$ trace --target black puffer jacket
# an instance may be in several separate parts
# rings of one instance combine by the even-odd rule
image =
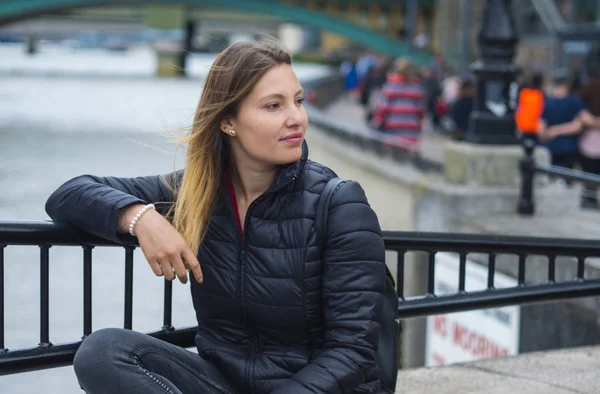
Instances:
[[[198,255],[204,274],[204,284],[189,280],[199,326],[196,342],[200,356],[212,363],[244,393],[306,394],[311,393],[343,394],[379,392],[376,346],[380,329],[376,317],[380,312],[385,275],[384,246],[378,221],[361,188],[356,182],[345,181],[334,196],[330,208],[327,245],[322,262],[316,247],[315,219],[319,197],[326,183],[334,174],[331,170],[307,159],[308,151],[305,144],[301,161],[282,168],[272,186],[249,207],[245,223],[244,239],[240,242],[231,203],[225,191],[217,203],[205,238]],[[173,198],[157,176],[127,178],[80,176],[65,183],[47,200],[46,211],[53,220],[69,222],[91,233],[117,241],[117,227],[120,210],[129,204],[169,201]]]

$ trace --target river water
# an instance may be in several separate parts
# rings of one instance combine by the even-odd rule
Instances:
[[[182,132],[177,130],[190,124],[202,87],[202,79],[214,58],[210,55],[193,55],[190,60],[190,79],[154,78],[155,59],[152,52],[144,48],[124,53],[97,51],[76,51],[46,46],[37,56],[27,57],[20,46],[0,46],[0,220],[48,220],[43,206],[47,198],[61,183],[79,174],[130,176],[166,173],[183,166],[184,152],[172,142],[172,137]],[[39,341],[39,249],[35,247],[8,247],[5,251],[5,347],[14,349],[36,345]],[[50,341],[56,344],[76,340],[82,336],[83,325],[82,298],[82,253],[80,248],[53,247],[50,251]],[[99,248],[94,251],[93,282],[93,329],[123,326],[124,270],[124,251],[120,248]],[[162,325],[162,302],[163,280],[152,275],[140,251],[136,251],[134,271],[134,304],[133,329],[140,331],[156,330]],[[0,377],[0,392],[4,394],[43,393],[81,393],[71,367]],[[173,324],[180,327],[194,325],[194,318],[188,285],[174,284]],[[296,65],[295,70],[301,80],[324,75],[328,69],[315,65]]]

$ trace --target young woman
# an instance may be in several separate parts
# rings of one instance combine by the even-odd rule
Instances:
[[[307,124],[302,87],[293,71],[289,54],[275,43],[236,43],[220,53],[209,71],[187,143],[187,159],[184,169],[167,175],[130,178],[79,176],[59,187],[47,201],[46,209],[52,220],[70,223],[88,232],[119,242],[119,232],[135,235],[152,271],[158,276],[187,283],[187,270],[191,271],[191,291],[198,322],[197,354],[140,333],[122,329],[102,329],[85,338],[75,357],[74,367],[80,386],[88,393],[270,393],[274,394],[327,393],[377,393],[380,389],[376,352],[385,275],[384,246],[378,221],[358,183],[345,180],[335,193],[330,203],[326,246],[322,257],[317,250],[315,219],[319,198],[327,181],[336,175],[329,169],[308,159],[308,149],[304,140]]]

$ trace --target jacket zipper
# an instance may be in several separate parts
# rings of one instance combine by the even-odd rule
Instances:
[[[249,359],[245,367],[245,377],[244,379],[245,393],[253,394],[255,390],[254,383],[250,381],[258,351],[258,335],[254,326],[250,327],[246,309],[244,306],[244,300],[242,295],[244,290],[243,281],[244,275],[242,275],[243,261],[245,259],[247,240],[246,234],[250,216],[253,207],[259,202],[263,200],[265,195],[271,192],[270,187],[267,191],[253,201],[249,206],[246,212],[243,227],[243,242],[241,236],[238,232],[238,245],[240,249],[238,253],[237,289],[238,301],[240,305],[242,320],[249,328],[251,347]],[[233,201],[230,201],[229,210],[236,228],[237,224],[235,214],[233,210]],[[294,176],[279,187],[282,187],[295,180],[298,177]]]
[[[246,365],[245,378],[246,393],[253,394],[254,392],[254,383],[251,379],[258,350],[258,335],[253,324],[251,325],[248,318],[247,309],[245,306],[243,295],[245,289],[244,286],[244,281],[245,275],[242,275],[243,263],[246,254],[247,240],[246,235],[251,211],[255,205],[264,199],[264,194],[253,201],[248,208],[245,216],[243,228],[244,238],[240,255],[239,266],[239,271],[240,299],[239,301],[241,306],[243,319],[247,326],[250,334],[251,348],[248,364]]]
[[[236,295],[239,300],[241,297],[241,272],[242,251],[243,253],[241,235],[237,231],[237,219],[233,207],[234,200],[233,202],[227,195],[227,199],[231,202],[228,205],[228,210],[231,218],[234,224],[234,228],[236,229],[237,239],[238,254],[237,263],[238,269],[236,275]]]
[[[243,242],[241,236],[237,230],[237,219],[234,211],[233,204],[237,203],[231,200],[228,195],[229,204],[228,205],[228,211],[236,229],[238,243],[236,283],[236,297],[240,306],[240,314],[244,323],[247,325],[247,316],[242,300],[242,293],[243,289],[242,284],[242,263],[245,257],[245,248],[246,246],[245,237]],[[244,379],[244,383],[245,392],[249,392],[250,385],[249,380],[250,371],[249,364],[253,362],[254,346],[254,340],[252,336],[251,345],[251,351],[249,361],[245,366]],[[250,207],[249,207],[246,213],[245,223],[244,224],[243,229],[244,235],[246,232],[246,225],[248,214]]]

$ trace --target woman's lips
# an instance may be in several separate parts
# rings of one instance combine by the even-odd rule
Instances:
[[[290,143],[299,143],[301,142],[303,138],[303,134],[301,133],[295,133],[281,139],[280,141]]]

